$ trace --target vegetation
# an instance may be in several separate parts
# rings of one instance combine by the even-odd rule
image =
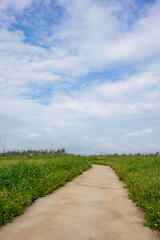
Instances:
[[[4,152],[0,154],[0,183],[1,187],[0,192],[0,226],[12,220],[14,216],[20,215],[35,199],[49,193],[63,185],[68,181],[70,181],[79,174],[90,168],[92,163],[111,166],[119,177],[119,179],[125,182],[126,186],[129,190],[129,197],[140,207],[144,210],[146,218],[145,225],[150,226],[151,228],[160,230],[160,158],[159,153],[142,156],[140,154],[134,155],[117,155],[97,156],[85,157],[66,154],[64,149],[56,151],[27,151],[19,152],[15,151],[11,152]]]
[[[102,156],[90,157],[90,161],[95,164],[107,165],[111,166],[119,177],[119,179],[125,182],[126,186],[129,190],[129,195],[132,200],[137,203],[137,205],[143,209],[145,213],[145,219],[146,217],[145,225],[150,226],[151,228],[160,230],[160,157],[158,153],[154,155],[150,154],[151,155],[142,156],[138,154],[134,156],[132,155],[125,155],[117,156],[119,155]]]
[[[91,167],[91,164],[87,161],[85,157],[79,156],[70,155],[66,154],[64,149],[56,151],[36,151],[14,152],[9,152],[0,154],[0,183],[1,187],[0,192],[0,226],[12,220],[14,216],[20,215],[33,201],[39,197],[43,196],[52,192],[59,187],[64,185],[67,181],[71,181],[75,177]]]

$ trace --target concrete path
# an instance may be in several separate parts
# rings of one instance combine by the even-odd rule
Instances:
[[[78,177],[73,181],[51,194],[45,197],[39,199],[30,207],[26,210],[24,214],[16,218],[14,222],[1,228],[0,233],[0,240],[160,240],[158,236],[148,228],[142,226],[143,220],[143,215],[128,198],[126,190],[113,171],[110,167],[92,165],[94,166],[89,170]]]

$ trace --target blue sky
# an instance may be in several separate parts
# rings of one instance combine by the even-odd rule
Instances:
[[[160,1],[150,1],[130,0],[126,1],[110,0],[87,0],[83,2],[76,0],[16,0],[1,0],[0,5],[0,117],[0,142],[2,146],[6,142],[6,150],[21,149],[56,149],[64,147],[68,152],[84,154],[129,153],[145,153],[159,151],[160,147],[160,45],[159,17]]]

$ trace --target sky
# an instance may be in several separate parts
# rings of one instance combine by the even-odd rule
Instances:
[[[6,150],[55,149],[64,148],[70,153],[88,155],[118,153],[154,153],[160,150],[160,13],[160,0],[87,0],[83,1],[75,0],[0,0],[0,148]]]

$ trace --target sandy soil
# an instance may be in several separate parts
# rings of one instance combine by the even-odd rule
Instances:
[[[24,214],[16,218],[14,222],[1,228],[0,233],[0,240],[160,240],[158,236],[148,228],[142,226],[143,220],[143,215],[135,205],[128,198],[126,190],[113,171],[110,167],[100,166],[93,165],[92,169],[91,169],[79,176],[73,181],[51,194],[45,197],[39,199],[30,207],[26,210]]]

